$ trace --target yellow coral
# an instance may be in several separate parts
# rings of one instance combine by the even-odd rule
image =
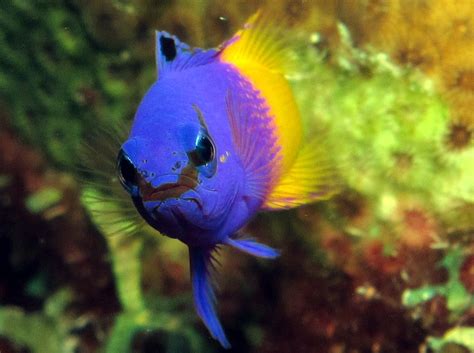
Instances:
[[[210,46],[216,46],[232,36],[233,34],[246,19],[249,14],[243,14],[241,9],[242,7],[236,1],[230,2],[219,0],[212,0],[207,4],[206,11],[206,20],[203,22],[206,40]]]
[[[315,18],[312,14],[314,13],[316,3],[314,2],[299,0],[282,0],[279,5],[280,6],[279,11],[289,25],[298,25],[302,27],[306,24],[310,23],[314,26],[319,22],[319,18]]]
[[[436,44],[423,28],[413,27],[410,23],[400,20],[395,28],[381,35],[382,40],[377,45],[382,49],[386,50],[396,62],[403,65],[412,66],[420,69],[426,73],[433,73],[439,64],[439,50]]]
[[[449,132],[446,141],[448,147],[454,150],[461,150],[465,148],[471,144],[473,139],[473,131],[472,126],[462,121],[457,122],[453,122],[449,128]]]
[[[439,69],[439,77],[443,89],[452,102],[457,103],[466,100],[474,101],[474,41],[472,42],[460,42],[456,44],[456,46],[444,51],[441,61],[441,65]]]
[[[165,10],[157,27],[175,35],[182,41],[192,46],[203,46],[204,41],[204,37],[201,24],[201,20],[199,11],[191,6],[186,7],[181,5],[175,5]]]
[[[474,137],[474,96],[466,97],[461,94],[450,94],[451,112],[451,121],[445,141],[448,148],[452,150],[463,150],[472,145]]]
[[[441,42],[443,41],[474,40],[474,2],[470,0],[462,0],[458,1],[446,0],[438,0],[432,2],[431,20],[434,28],[436,28],[436,34],[435,38]]]
[[[347,0],[338,5],[338,17],[349,25],[359,44],[368,44],[385,51],[399,64],[416,67],[437,79],[441,91],[451,106],[452,123],[446,142],[450,148],[457,149],[470,145],[474,123],[473,111],[474,103],[474,2],[469,0],[460,1],[442,0],[435,1],[425,0]]]
[[[352,35],[356,43],[379,41],[384,41],[387,37],[391,37],[392,34],[396,32],[397,24],[399,21],[399,9],[400,5],[398,1],[388,0],[350,0],[339,3],[338,8],[339,17],[351,30]]]
[[[444,52],[437,76],[442,92],[449,103],[451,107],[452,124],[451,131],[448,136],[448,146],[456,149],[467,146],[472,142],[472,131],[474,127],[474,42],[465,43],[459,42]]]

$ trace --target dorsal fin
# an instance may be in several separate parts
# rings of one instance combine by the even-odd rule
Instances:
[[[220,55],[223,61],[229,62],[240,68],[244,66],[259,66],[273,72],[285,73],[292,68],[294,62],[291,51],[288,50],[289,44],[289,40],[282,28],[275,24],[275,20],[270,12],[263,14],[263,11],[259,11],[251,16],[243,28],[236,33],[233,37],[222,45]]]
[[[252,16],[242,30],[238,31],[231,40],[223,44],[219,56],[220,61],[233,65],[251,83],[254,88],[265,101],[269,109],[269,115],[273,117],[278,143],[281,148],[281,173],[287,171],[293,163],[299,150],[302,136],[301,118],[290,87],[284,75],[295,66],[290,41],[282,28],[277,26],[274,18],[270,17],[271,13],[263,15],[262,12],[258,12]]]
[[[215,60],[217,53],[216,49],[205,50],[198,48],[192,48],[187,44],[182,42],[175,36],[163,31],[156,31],[156,62],[159,79],[163,75],[171,71],[181,71],[193,67],[208,64]]]
[[[247,165],[259,165],[256,169],[246,167],[247,177],[251,182],[252,188],[261,197],[263,184],[269,188],[263,189],[266,196],[263,208],[270,210],[294,207],[331,196],[337,190],[334,169],[321,140],[315,140],[303,145],[301,118],[293,94],[284,74],[296,68],[293,58],[293,43],[278,25],[271,12],[259,12],[250,18],[247,24],[222,46],[219,58],[223,62],[233,65],[251,84],[269,108],[266,116],[271,117],[272,123],[264,126],[272,126],[275,131],[274,136],[276,140],[278,164],[264,163],[265,159],[261,152],[257,152],[252,148],[252,152],[258,155],[251,158],[252,163],[243,163]],[[262,123],[259,117],[237,109],[232,109],[239,112],[240,116],[236,124],[242,132],[248,130],[245,125],[254,126]],[[259,149],[265,153],[275,153],[269,142],[261,142],[261,136],[257,136]],[[251,149],[247,147],[243,149],[247,152]],[[250,138],[257,138],[254,133]],[[247,145],[253,147],[252,142]],[[234,113],[230,117],[238,115]]]

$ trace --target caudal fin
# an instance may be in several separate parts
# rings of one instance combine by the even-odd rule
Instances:
[[[218,341],[224,348],[229,349],[231,346],[218,319],[215,308],[215,304],[216,300],[211,279],[212,259],[212,254],[213,249],[194,248],[190,247],[189,250],[190,258],[191,276],[195,306],[198,314],[209,331],[212,337]]]

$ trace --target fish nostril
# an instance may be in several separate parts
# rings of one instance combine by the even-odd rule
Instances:
[[[180,169],[182,165],[181,161],[177,161],[173,167],[172,166],[172,171],[175,171]]]

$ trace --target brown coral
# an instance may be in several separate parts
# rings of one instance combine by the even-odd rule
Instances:
[[[467,256],[463,263],[460,270],[460,279],[462,283],[463,283],[465,287],[470,293],[474,294],[474,255]]]
[[[379,240],[373,240],[364,245],[364,260],[369,267],[383,274],[388,275],[395,275],[399,273],[402,269],[404,265],[404,259],[396,254],[392,255],[386,254],[384,250],[385,245]]]
[[[383,41],[392,33],[396,30],[399,19],[399,11],[400,5],[398,1],[386,0],[350,0],[338,2],[337,14],[342,21],[347,24],[356,43],[363,44],[368,42]]]
[[[211,46],[215,46],[230,38],[239,27],[247,18],[250,13],[243,13],[242,8],[238,2],[228,2],[220,0],[210,0],[206,8],[206,18],[203,23],[206,43]]]
[[[191,7],[187,7],[175,5],[165,10],[160,19],[158,25],[160,30],[164,30],[178,37],[182,41],[192,46],[203,46],[204,42],[204,39],[201,22],[201,18],[198,9]]]
[[[474,42],[458,42],[452,44],[444,49],[441,61],[440,72],[441,86],[455,104],[461,101],[468,100],[472,101],[474,98]]]
[[[441,45],[449,41],[457,43],[461,41],[470,40],[474,40],[474,2],[467,0],[463,0],[454,2],[450,0],[439,0],[431,2],[431,11],[430,16],[431,22],[435,31],[435,39],[439,41]]]
[[[426,248],[433,242],[437,234],[437,225],[433,216],[429,214],[429,212],[421,207],[404,208],[401,212],[400,233],[400,242],[408,247],[417,249]]]
[[[462,120],[456,122],[452,122],[449,128],[449,132],[446,138],[446,143],[450,149],[455,150],[462,150],[471,145],[473,138],[473,126],[470,124]]]
[[[431,38],[426,36],[424,29],[413,27],[408,23],[404,22],[399,22],[396,30],[392,33],[386,33],[384,42],[379,45],[383,48],[387,50],[388,52],[396,62],[402,65],[411,66],[418,68],[427,73],[432,73],[437,66],[439,61],[439,50]]]
[[[102,1],[78,0],[78,3],[83,13],[84,20],[86,24],[85,27],[97,43],[107,48],[116,49],[125,47],[127,43],[132,41],[136,35],[137,17],[134,13],[121,8],[111,0]]]

